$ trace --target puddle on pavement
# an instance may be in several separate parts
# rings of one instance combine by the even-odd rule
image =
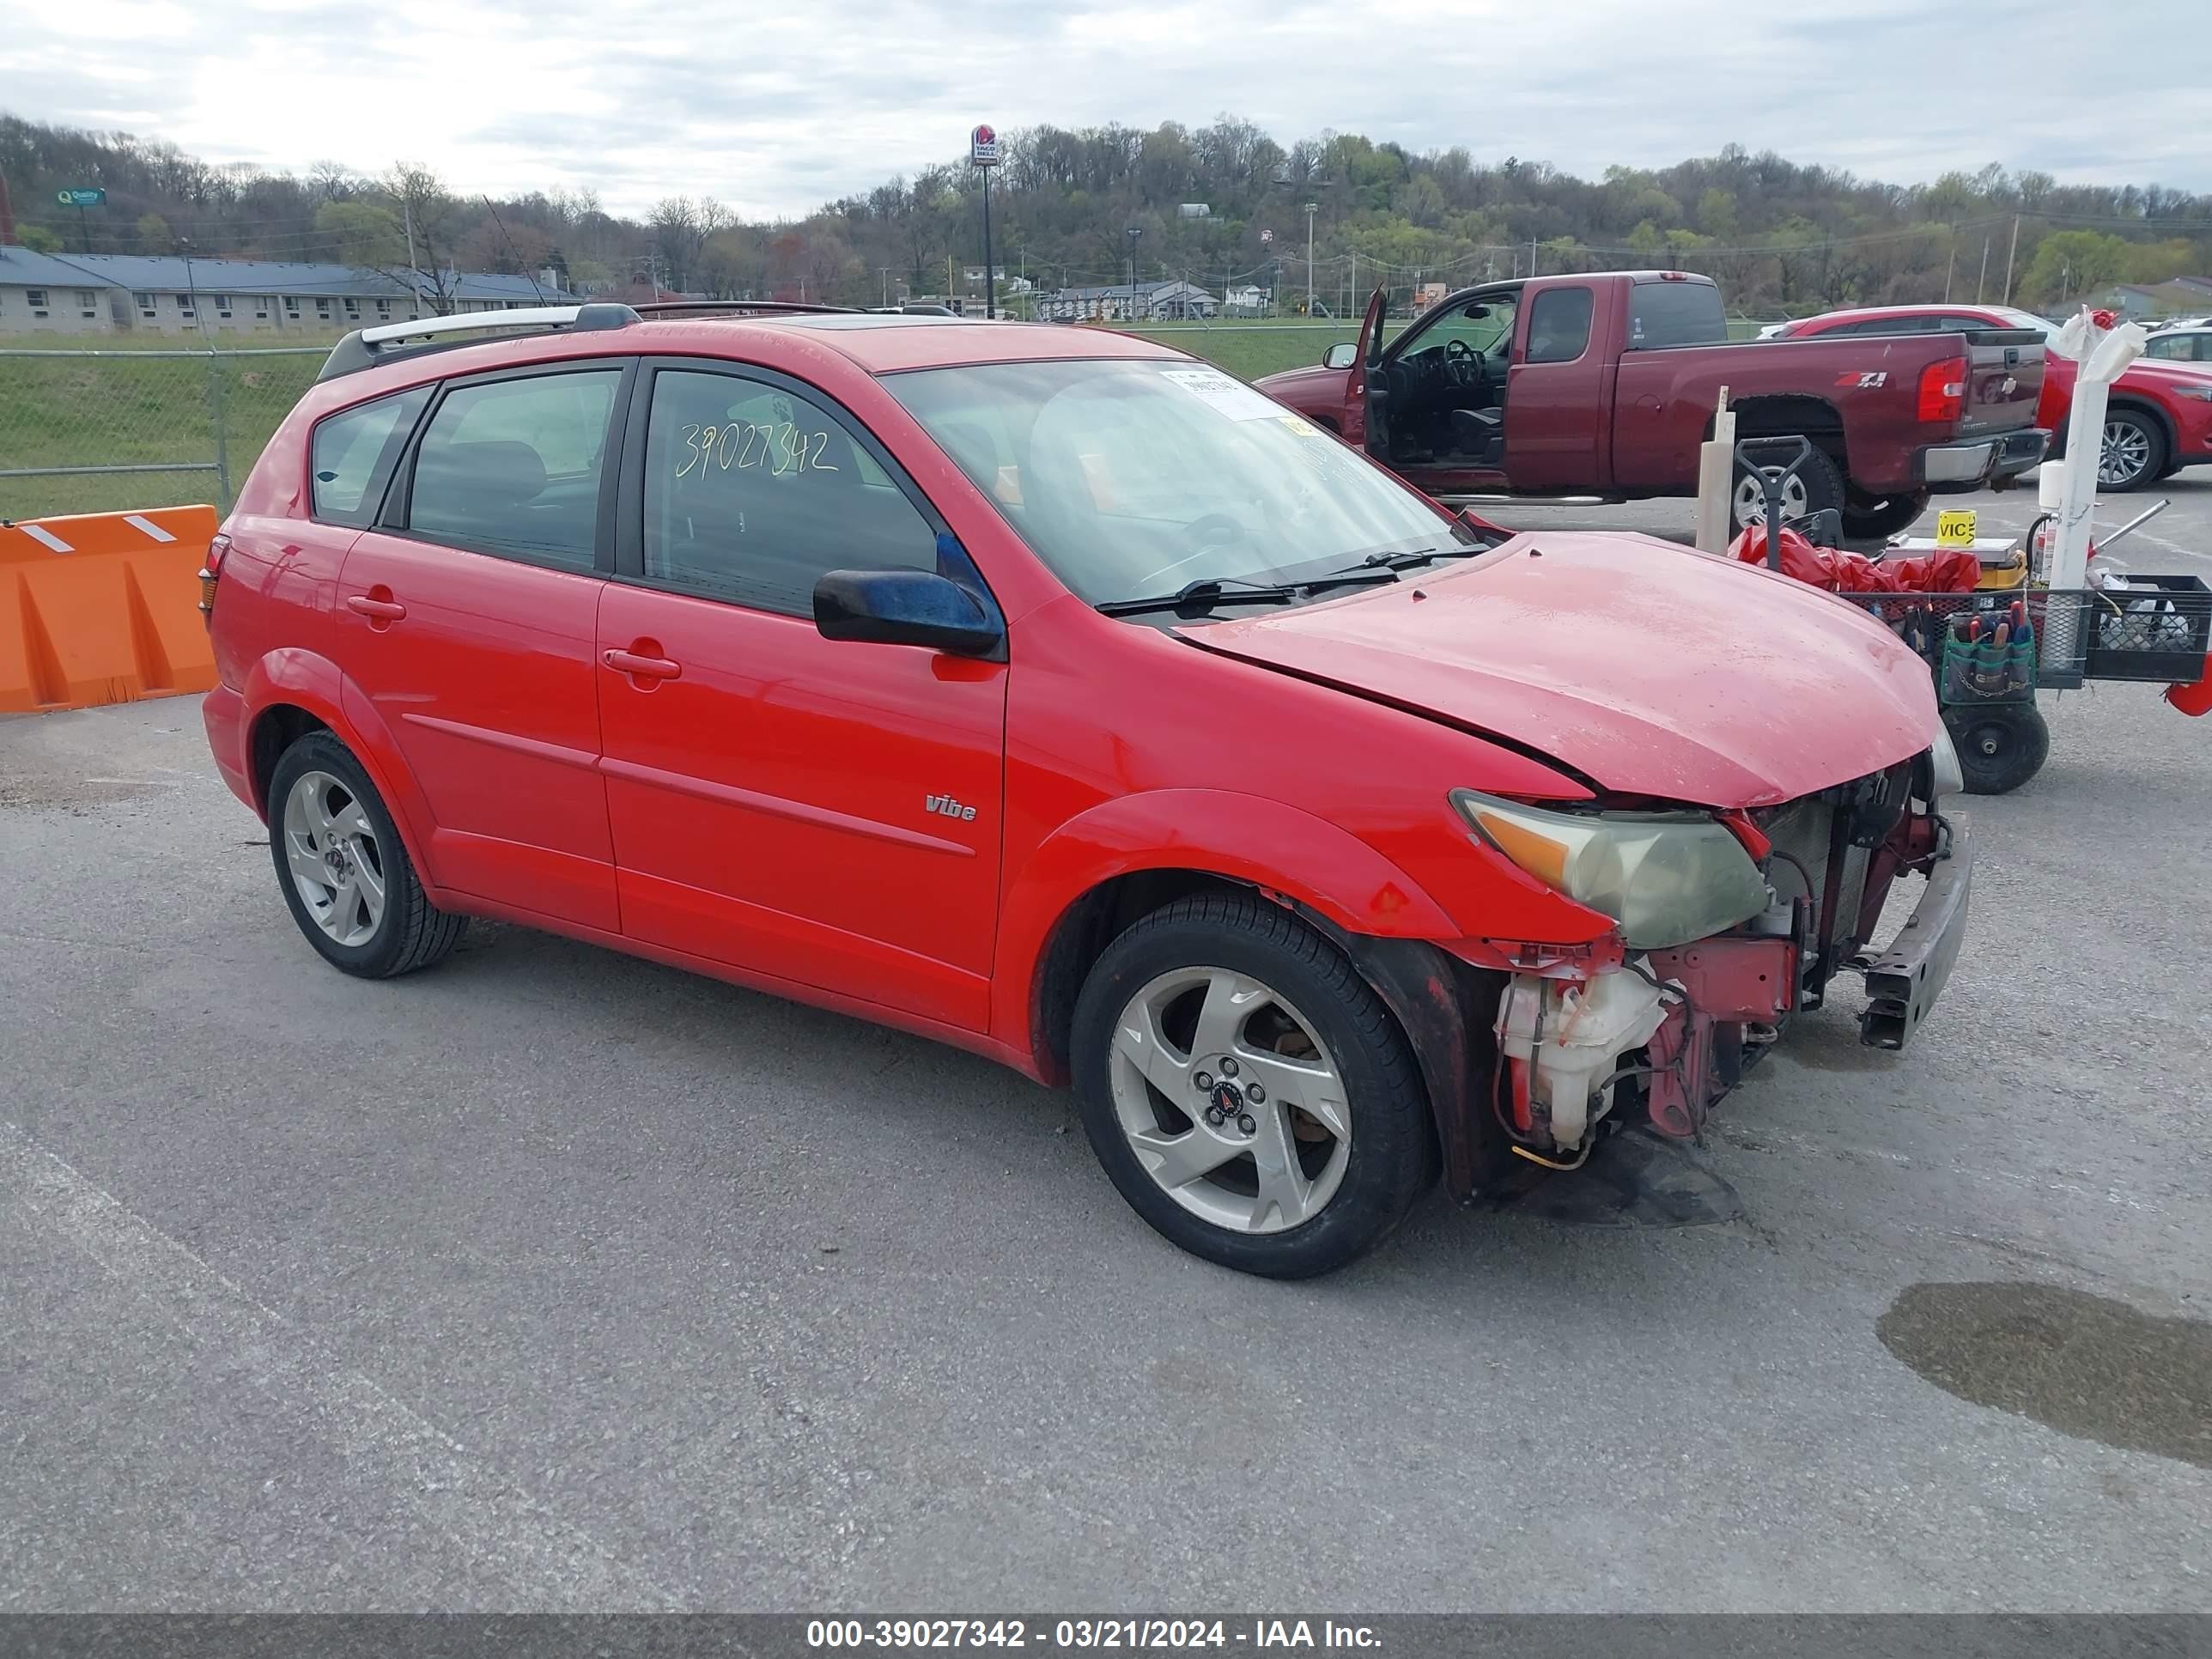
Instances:
[[[1914,1284],[1900,1294],[1877,1324],[1879,1338],[1894,1356],[1927,1380],[1961,1399],[2020,1414],[2067,1435],[2212,1468],[2212,1323],[2145,1315],[2118,1301],[2056,1286],[2020,1282]]]

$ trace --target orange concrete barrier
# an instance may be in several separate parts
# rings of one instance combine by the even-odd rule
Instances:
[[[0,714],[84,707],[209,690],[216,680],[211,647],[198,609],[198,573],[218,522],[213,507],[201,506],[0,523]]]

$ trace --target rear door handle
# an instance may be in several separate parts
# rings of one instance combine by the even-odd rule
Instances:
[[[390,622],[404,618],[407,613],[404,605],[394,600],[374,598],[367,595],[353,595],[345,599],[346,606],[356,614],[377,621]]]
[[[603,659],[609,669],[641,679],[657,680],[673,680],[680,678],[682,671],[679,664],[673,660],[656,656],[646,655],[623,649],[609,649],[604,653]]]

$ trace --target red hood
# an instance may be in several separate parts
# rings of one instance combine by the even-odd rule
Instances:
[[[1777,804],[1889,766],[1926,748],[1939,721],[1929,668],[1883,627],[1845,603],[1789,579],[1641,535],[1547,533],[1522,536],[1471,563],[1410,573],[1402,582],[1291,611],[1178,630],[1201,647],[1431,714],[1556,758],[1609,791],[1717,807]]]

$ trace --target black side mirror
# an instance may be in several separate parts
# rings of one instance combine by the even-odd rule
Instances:
[[[1001,653],[1006,635],[1002,621],[969,589],[936,572],[905,568],[871,570],[832,570],[818,579],[813,595],[815,621],[820,635],[830,640],[908,645],[960,656],[990,658]]]
[[[1352,368],[1357,360],[1357,343],[1337,343],[1327,349],[1322,365],[1329,369],[1340,370]]]

